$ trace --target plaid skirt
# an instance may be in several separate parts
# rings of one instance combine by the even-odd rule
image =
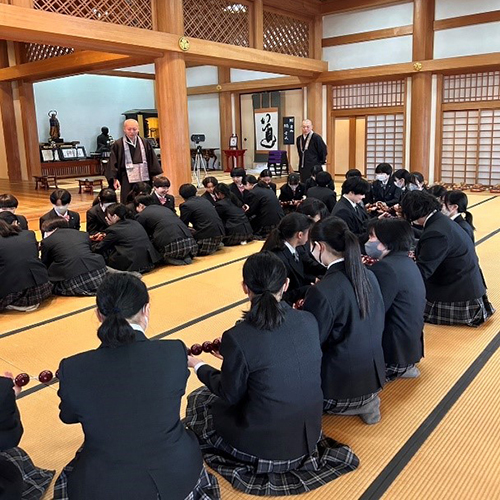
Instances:
[[[415,364],[402,365],[394,364],[386,364],[386,368],[385,372],[386,376],[386,381],[392,381],[402,376],[406,372],[415,366]]]
[[[424,321],[431,324],[442,325],[457,325],[478,326],[485,322],[495,311],[486,294],[481,297],[476,299],[466,301],[454,302],[432,302],[426,301],[424,313]]]
[[[196,433],[206,463],[231,483],[234,488],[248,494],[260,496],[284,496],[304,493],[315,489],[358,467],[360,461],[349,447],[322,435],[315,449],[311,455],[289,460],[268,460],[259,458],[236,449],[217,435],[214,428],[211,406],[216,398],[207,388],[203,387],[192,392],[188,397],[188,402],[184,424]]]
[[[198,481],[191,493],[187,496],[185,500],[220,500],[220,490],[217,480],[214,475],[208,472],[203,465]],[[54,488],[54,495],[53,500],[70,500],[68,494],[68,478],[74,468],[74,465],[82,448],[77,451],[75,458],[65,466],[56,481]],[[159,494],[157,499],[161,500]]]
[[[189,256],[193,257],[197,255],[198,249],[198,245],[194,238],[182,238],[174,241],[165,246],[163,252],[163,257],[165,260],[170,259],[184,259]]]
[[[256,237],[262,239],[266,239],[269,234],[273,230],[278,226],[276,225],[272,225],[270,226],[264,226],[255,231],[254,232]]]
[[[349,410],[352,410],[360,408],[370,402],[377,397],[378,393],[374,393],[366,395],[360,397],[349,399],[325,399],[323,402],[323,409],[325,413],[330,414],[341,414]]]
[[[95,295],[98,288],[106,276],[107,272],[107,268],[105,267],[86,273],[82,274],[70,279],[53,283],[53,292],[55,295],[70,296],[91,296]]]
[[[26,452],[18,446],[4,451],[0,451],[0,455],[19,469],[23,479],[23,487],[22,500],[40,500],[49,486],[56,471],[42,469],[35,466]]]
[[[198,251],[197,256],[203,256],[211,254],[218,250],[220,246],[223,241],[224,236],[223,235],[213,238],[208,238],[197,240],[196,242],[198,246]]]
[[[231,234],[233,235],[228,235],[224,237],[223,242],[225,246],[232,246],[241,244],[241,242],[246,241],[252,241],[253,239],[253,234]]]
[[[19,292],[10,293],[4,297],[0,298],[0,311],[9,305],[12,305],[20,307],[28,307],[42,302],[52,295],[52,283],[49,282],[25,289]]]

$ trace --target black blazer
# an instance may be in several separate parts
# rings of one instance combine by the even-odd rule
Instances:
[[[88,233],[73,230],[68,228],[59,228],[48,237],[42,240],[41,245],[41,259],[43,263],[47,267],[50,281],[55,282],[68,280],[77,276],[97,270],[107,266],[102,256],[92,252],[90,239]]]
[[[268,183],[270,184],[266,184],[268,189],[271,189],[274,193],[276,196],[277,192],[277,185],[273,182]]]
[[[458,223],[461,228],[466,232],[473,242],[475,242],[474,231],[474,230],[470,224],[466,221],[462,215],[458,215],[454,220],[457,224]]]
[[[396,186],[391,177],[388,181],[386,185],[384,186],[381,181],[377,180],[373,182],[371,186],[371,190],[368,197],[368,202],[373,203],[379,201],[385,202],[389,206],[395,205],[400,202],[401,197],[402,193],[400,188]]]
[[[252,227],[255,233],[259,233],[263,227],[277,226],[284,215],[280,202],[271,189],[255,185],[251,191],[249,191],[248,200],[249,209],[246,213],[247,217],[250,219]]]
[[[210,238],[214,238],[225,235],[224,225],[215,208],[209,201],[202,197],[195,196],[186,200],[180,206],[180,217],[183,223],[187,226],[191,223],[195,231],[194,236],[196,240]]]
[[[97,203],[86,212],[86,230],[89,234],[93,234],[105,232],[108,226],[105,217],[105,211],[103,211],[99,203]]]
[[[108,265],[113,268],[124,271],[139,271],[147,269],[160,260],[161,256],[157,253],[146,232],[142,225],[138,221],[127,219],[118,222],[110,226],[106,230],[106,235],[104,239],[96,245],[95,250],[98,253],[104,254]]]
[[[416,248],[417,264],[423,276],[426,288],[426,299],[431,302],[451,302],[472,300],[482,297],[486,292],[473,242],[460,226],[440,212],[436,212],[426,222]]]
[[[366,229],[369,217],[365,209],[358,204],[357,209],[354,209],[349,200],[348,200],[342,195],[332,211],[332,215],[340,218],[345,221],[351,231],[358,236],[364,236],[366,233]]]
[[[305,190],[306,194],[306,196],[310,188],[318,186],[316,181],[313,177],[309,177],[305,182],[304,187],[305,185]],[[334,191],[335,187],[333,179],[332,180],[327,186],[330,189]]]
[[[68,479],[68,493],[72,500],[99,500],[118,499],[123,500],[156,499],[158,494],[162,499],[184,500],[198,480],[202,467],[202,457],[196,437],[183,426],[179,417],[181,401],[189,375],[186,348],[179,340],[149,341],[142,332],[136,331],[135,343],[113,348],[100,347],[62,360],[59,369],[60,418],[66,424],[81,423],[85,437],[83,450],[78,454],[74,469]]]
[[[69,227],[73,229],[80,230],[80,217],[79,213],[69,210],[68,209],[69,219]],[[39,221],[40,230],[42,230],[42,226],[45,221],[59,218],[60,216],[56,213],[54,209],[52,209],[41,217]]]
[[[224,358],[221,371],[206,365],[200,367],[197,374],[200,380],[215,394],[219,397],[212,406],[214,425],[218,434],[234,447],[241,451],[264,459],[287,460],[310,454],[317,444],[321,431],[322,397],[320,372],[321,354],[317,322],[312,315],[293,309],[285,305],[285,319],[281,326],[272,331],[263,331],[244,321],[237,324],[223,334],[220,352]]]
[[[201,195],[204,199],[205,197],[212,205],[216,206],[217,200],[207,191],[206,191]]]
[[[307,291],[311,287],[311,282],[307,279],[303,263],[301,259],[301,253],[297,252],[299,255],[299,261],[296,261],[289,249],[286,247],[282,249],[274,249],[273,253],[280,258],[287,268],[287,275],[290,281],[288,289],[284,294],[283,298],[288,304],[292,305],[300,299],[304,298]]]
[[[27,218],[22,215],[20,215],[14,214],[17,220],[18,224],[21,229],[25,230],[29,229],[28,227],[28,223]]]
[[[382,347],[382,338],[384,326],[384,304],[377,280],[372,272],[368,271],[372,291],[370,295],[370,313],[366,318],[361,319],[353,287],[346,274],[344,261],[330,267],[321,281],[307,291],[304,309],[313,313],[318,321],[323,354],[322,365],[322,386],[325,399],[352,399],[373,393],[381,389],[385,382],[385,365]]]
[[[4,297],[11,293],[18,292],[36,286],[41,285],[49,281],[47,270],[38,257],[38,245],[33,231],[26,230],[14,236],[4,237],[0,237],[0,297]]]
[[[309,189],[307,193],[307,197],[315,198],[323,202],[326,206],[330,213],[333,209],[337,200],[336,193],[329,188],[325,187],[316,186]]]
[[[279,201],[284,202],[298,201],[302,200],[305,195],[305,185],[301,183],[298,184],[296,189],[294,192],[287,182],[280,189]]]
[[[184,239],[193,239],[192,234],[188,227],[180,220],[175,213],[170,210],[165,210],[161,205],[150,205],[137,215],[136,219],[145,229],[152,241],[154,246],[160,253],[164,252],[165,246],[177,240]]]
[[[243,190],[243,192],[241,192],[234,182],[233,182],[229,184],[229,188],[233,194],[234,194],[241,204],[241,206],[245,204],[248,204],[249,193],[251,193],[247,190]]]
[[[413,259],[409,258],[407,252],[398,252],[389,254],[370,268],[378,279],[383,298],[385,309],[385,324],[383,338],[383,346],[385,362],[389,364],[400,364],[404,365],[418,363],[423,356],[423,329],[424,323],[423,316],[426,302],[425,297],[425,286],[421,275]]]
[[[175,213],[175,197],[171,195],[167,194],[165,196],[166,200],[164,205],[163,203],[163,206],[159,198],[156,194],[154,190],[153,190],[151,194],[154,200],[154,204],[168,208]]]
[[[16,403],[13,388],[13,380],[0,376],[0,451],[4,451],[17,446],[23,433],[23,429]],[[23,489],[23,479],[19,469],[8,460],[0,456],[0,498],[3,500],[20,500]]]
[[[234,204],[229,198],[223,198],[225,199],[218,200],[215,206],[217,212],[224,224],[226,235],[233,235],[238,234],[249,235],[253,234],[252,228],[248,219],[243,209]]]

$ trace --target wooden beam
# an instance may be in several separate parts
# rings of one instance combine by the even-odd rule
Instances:
[[[193,38],[189,39],[190,45],[189,50],[184,53],[179,46],[179,35],[122,26],[37,10],[0,4],[0,30],[4,39],[64,46],[69,46],[86,50],[95,50],[131,56],[151,57],[155,58],[160,57],[167,51],[186,54],[186,60],[198,63],[303,76],[312,76],[326,70],[328,63],[316,60],[280,54]]]
[[[410,3],[413,0],[330,0],[321,3],[321,14],[324,15],[353,11],[371,9],[406,3]]]
[[[310,37],[310,46],[311,48],[309,56],[315,59],[322,60],[322,49],[323,27],[323,20],[322,16],[316,16],[311,24],[310,28],[311,32]]]
[[[348,35],[325,38],[322,41],[322,47],[330,47],[354,43],[364,42],[397,37],[411,35],[413,32],[413,25],[406,25],[399,27],[375,30],[366,32],[352,34]]]
[[[404,112],[404,106],[389,106],[381,108],[354,108],[335,110],[330,111],[330,115],[337,118],[357,116],[361,116],[376,115],[380,114],[380,109],[383,109],[384,113],[389,114],[398,114]]]
[[[473,25],[482,24],[500,21],[500,10],[493,11],[451,18],[434,21],[434,30],[437,31],[450,29]]]
[[[489,109],[495,108],[496,109],[500,109],[500,100],[489,100],[487,101],[472,101],[468,102],[448,103],[442,103],[441,106],[442,111],[472,110]]]
[[[254,0],[253,9],[252,29],[253,33],[253,47],[257,49],[263,49],[263,0]]]
[[[133,71],[109,70],[105,71],[94,71],[90,73],[100,75],[118,77],[133,78],[151,80],[155,80],[155,74],[145,73]]]
[[[325,84],[326,83],[338,85],[360,81],[366,82],[371,81],[380,81],[404,77],[416,72],[412,62],[407,63],[402,63],[362,68],[346,70],[329,71],[321,74],[317,79]]]
[[[321,7],[323,2],[316,0],[294,0],[286,2],[283,2],[283,0],[263,0],[264,6],[267,7],[273,7],[282,11],[292,14],[296,14],[304,16],[313,17],[320,14]]]
[[[126,67],[151,62],[150,60],[139,59],[117,54],[113,54],[91,51],[80,51],[75,53],[14,66],[0,70],[0,80],[5,82],[19,80],[32,81],[36,81],[95,71],[121,67]]]

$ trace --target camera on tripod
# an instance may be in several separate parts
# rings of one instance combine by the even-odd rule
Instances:
[[[206,138],[204,134],[192,134],[191,137],[191,141],[195,143],[197,147],[197,149],[201,149],[200,143],[205,142]]]
[[[205,142],[206,138],[204,134],[191,134],[191,141],[196,144],[196,152],[194,158],[194,162],[193,169],[194,173],[197,183],[197,188],[201,187],[201,171],[203,170],[206,177],[207,171],[205,159],[203,157],[203,152],[202,147],[200,144],[201,142]]]

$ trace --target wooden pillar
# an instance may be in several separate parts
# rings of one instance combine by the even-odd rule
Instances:
[[[10,181],[21,181],[22,179],[19,146],[15,115],[14,104],[13,90],[11,82],[2,82],[0,85],[0,115],[2,122],[3,133],[7,164],[8,176]],[[9,65],[7,45],[7,41],[0,41],[0,67],[8,67]]]
[[[232,101],[230,92],[221,92],[219,95],[220,128],[220,144],[221,164],[225,171],[227,164],[227,160],[222,150],[229,148],[229,139],[232,133]],[[230,68],[222,67],[218,67],[218,80],[219,84],[230,83]]]
[[[430,153],[431,113],[432,89],[432,73],[415,73],[412,78],[412,96],[410,142],[410,169],[414,171],[420,171],[427,179],[429,175]],[[433,26],[435,10],[435,0],[414,0],[413,52],[413,61],[417,63],[423,60],[428,60],[433,58],[434,35]]]
[[[178,194],[178,189],[182,184],[192,182],[189,132],[186,69],[184,54],[166,52],[162,57],[155,60],[155,79],[161,153],[163,173],[171,180],[173,194]],[[153,25],[156,30],[183,35],[184,29],[182,5],[182,0],[152,0]]]
[[[315,59],[322,60],[322,51],[323,23],[323,16],[315,16],[314,20],[310,26],[310,57]]]
[[[307,85],[307,118],[311,120],[313,124],[314,131],[322,136],[322,119],[323,115],[322,112],[323,108],[322,103],[322,83],[318,82],[314,82]]]
[[[253,41],[253,47],[257,49],[263,49],[263,0],[254,0],[253,7],[253,19],[252,23],[253,27],[252,33]]]
[[[39,145],[34,92],[32,83],[27,83],[21,81],[18,86],[21,109],[22,124],[25,147],[27,170],[29,180],[32,180],[32,176],[41,175],[41,167]]]

